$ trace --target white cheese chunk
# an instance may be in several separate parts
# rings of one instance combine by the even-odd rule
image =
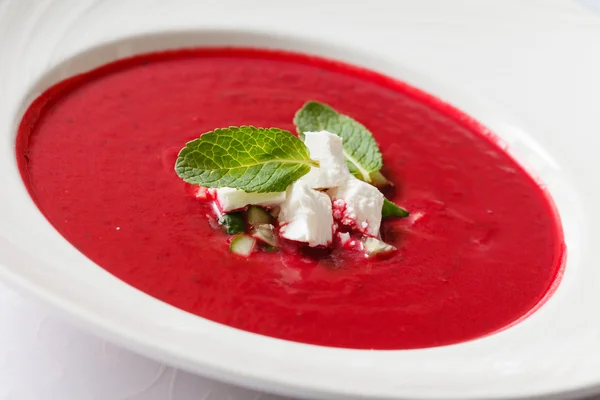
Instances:
[[[293,184],[288,188],[286,201],[280,207],[280,211],[278,218],[280,225],[280,235],[289,240],[306,243],[311,247],[322,246],[327,246],[331,244],[333,236],[334,225],[331,200],[325,193],[317,191],[309,187],[302,179]]]
[[[379,255],[384,255],[396,251],[395,247],[377,239],[370,237],[363,239],[363,244],[365,252],[366,252],[365,257],[371,257]]]
[[[328,193],[332,200],[333,204],[333,213],[334,219],[343,225],[351,228],[366,235],[374,237],[378,237],[382,216],[382,208],[384,200],[383,194],[375,187],[352,176],[348,180],[338,187],[329,190]]]
[[[284,202],[286,198],[286,192],[256,193],[248,193],[242,190],[231,188],[220,188],[216,189],[210,189],[210,193],[218,208],[222,212],[227,212],[243,208],[248,205],[276,206]]]
[[[304,142],[308,148],[312,159],[319,161],[320,167],[312,167],[310,172],[302,178],[311,188],[318,189],[330,188],[338,186],[347,180],[350,175],[349,171],[345,163],[342,142],[342,138],[336,135],[326,131],[320,131],[318,132],[304,132],[305,137]]]
[[[349,233],[345,232],[340,232],[338,233],[337,234],[338,238],[343,246],[350,242],[351,241],[351,237]]]

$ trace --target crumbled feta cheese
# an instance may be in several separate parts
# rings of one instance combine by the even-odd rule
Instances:
[[[194,197],[199,200],[207,200],[208,198],[208,189],[204,187],[200,186],[198,186],[194,188]]]
[[[304,142],[308,148],[312,159],[319,161],[320,167],[312,167],[311,171],[302,178],[311,188],[318,189],[332,188],[340,185],[350,177],[349,171],[345,163],[342,142],[342,138],[336,135],[326,131],[318,132],[304,132],[305,137]]]
[[[343,246],[350,242],[351,242],[351,237],[349,233],[345,232],[340,232],[337,234],[341,244]]]
[[[363,247],[362,241],[356,239],[348,232],[338,232],[334,235],[336,235],[337,242],[343,249],[347,250],[356,251],[360,251],[364,250]]]
[[[348,180],[338,187],[331,189],[327,192],[333,201],[333,217],[342,224],[358,231],[366,235],[378,237],[382,216],[382,208],[384,200],[383,194],[375,187],[352,176]]]
[[[219,188],[217,189],[210,189],[210,193],[218,208],[222,212],[228,212],[242,208],[248,205],[277,206],[286,200],[286,192],[258,193],[248,193],[242,190],[231,188]]]
[[[281,204],[278,218],[280,225],[280,235],[287,239],[299,242],[308,243],[310,247],[323,246],[327,246],[332,242],[334,222],[333,220],[331,200],[325,193],[317,191],[309,187],[302,179],[289,186],[287,192],[287,197],[284,203]]]

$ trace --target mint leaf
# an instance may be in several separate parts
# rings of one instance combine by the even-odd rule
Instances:
[[[346,164],[354,176],[377,187],[390,185],[389,181],[380,171],[383,165],[382,155],[372,134],[366,127],[350,117],[339,113],[328,105],[314,101],[309,101],[295,114],[294,121],[298,134],[303,138],[303,132],[313,132],[325,130],[343,138],[343,147]],[[385,198],[381,213],[384,218],[391,217],[405,218],[409,215],[407,211]]]
[[[204,134],[199,138],[187,143],[178,156],[175,167],[177,174],[186,182],[212,188],[227,187],[239,189],[249,192],[282,192],[291,184],[309,172],[312,166],[318,167],[319,163],[310,158],[308,149],[301,140],[288,131],[275,128],[257,128],[250,126],[217,129]]]
[[[382,218],[394,217],[403,218],[409,216],[409,213],[405,210],[387,199],[385,199],[382,208]]]
[[[300,136],[305,132],[312,132],[325,130],[338,135],[343,138],[343,146],[346,163],[351,173],[361,180],[371,183],[371,174],[380,170],[383,164],[381,153],[371,133],[362,124],[347,116],[339,113],[327,105],[314,101],[309,101],[295,114],[294,123]]]

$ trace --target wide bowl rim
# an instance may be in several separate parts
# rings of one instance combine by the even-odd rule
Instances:
[[[554,340],[568,340],[574,344],[580,338],[567,331],[556,334],[542,346],[536,346],[535,336],[527,337],[553,326],[551,320],[574,302],[566,296],[579,288],[581,279],[569,265],[565,274],[565,281],[554,296],[535,314],[519,325],[495,335],[456,345],[439,348],[404,351],[370,351],[326,348],[268,338],[205,321],[201,324],[191,315],[164,304],[140,292],[131,295],[132,305],[122,304],[122,314],[118,316],[116,308],[93,310],[60,292],[65,287],[36,271],[23,272],[18,269],[27,265],[46,266],[42,258],[54,259],[54,254],[66,249],[64,241],[45,221],[31,200],[25,201],[24,186],[16,186],[18,172],[15,157],[0,164],[8,176],[1,179],[9,196],[6,201],[19,199],[18,207],[3,210],[0,215],[17,210],[28,214],[28,222],[56,240],[46,249],[35,255],[23,248],[24,237],[0,230],[0,277],[12,285],[60,309],[74,321],[124,346],[189,370],[221,380],[259,389],[267,389],[289,395],[335,398],[361,398],[365,396],[381,399],[414,398],[477,398],[563,395],[596,389],[600,382],[600,373],[581,375],[569,380],[537,379],[535,386],[524,382],[525,378],[535,379],[556,365],[556,360],[546,359],[534,361],[531,357],[540,357]],[[265,29],[203,29],[184,31],[165,30],[157,35],[182,44],[181,37],[191,37],[192,42],[207,45],[224,43],[280,47],[331,56],[394,76],[401,76],[408,83],[444,99],[478,119],[511,145],[522,146],[523,155],[514,155],[521,160],[528,157],[536,143],[514,118],[489,102],[403,66],[396,60],[375,54],[367,49],[359,49]],[[0,129],[13,128],[24,108],[41,88],[79,69],[84,70],[99,60],[73,61],[81,51],[75,51],[28,81],[26,85],[13,90],[23,100],[8,113],[0,114]],[[106,50],[102,57],[122,57],[141,50],[126,39],[139,40],[150,47],[166,45],[158,40],[149,45],[147,33],[133,35],[123,34],[119,41],[105,40],[98,45]],[[157,324],[156,320],[143,318],[124,326],[118,325],[131,318],[132,307],[141,303],[176,322],[173,326]],[[554,169],[551,162],[538,162],[545,157],[533,154],[533,172],[548,175],[559,184],[549,187],[551,192],[570,180],[558,169]],[[70,250],[67,262],[95,266],[79,253]],[[97,278],[107,285],[121,285],[117,279],[98,271]],[[480,379],[481,383],[477,388],[465,381],[455,383],[457,375]],[[567,213],[567,219],[577,221],[573,240],[577,242],[585,227],[580,230],[578,217]],[[569,357],[588,353],[600,346],[587,338],[585,351],[578,351]],[[0,142],[0,151],[10,151],[14,145],[14,132],[8,131],[11,142]],[[516,373],[505,365],[515,362],[534,369]],[[496,346],[510,353],[509,357],[498,356]],[[210,337],[212,341],[190,345],[196,339]],[[426,387],[433,378],[440,387],[431,390]],[[404,376],[390,374],[389,368],[397,368]],[[517,351],[532,347],[528,354],[518,356]],[[249,358],[257,363],[249,367],[242,362]],[[559,210],[564,219],[564,204],[559,203]],[[164,341],[180,338],[181,344]],[[111,300],[115,308],[119,302]]]

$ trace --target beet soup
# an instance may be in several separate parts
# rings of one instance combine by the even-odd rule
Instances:
[[[17,137],[17,156],[21,174],[34,201],[51,224],[78,250],[124,282],[180,309],[229,326],[282,339],[320,345],[361,349],[412,349],[452,344],[491,334],[519,320],[536,308],[556,285],[565,253],[561,226],[550,199],[537,183],[473,120],[431,96],[398,81],[345,64],[288,52],[226,48],[182,50],[149,54],[121,60],[57,84],[35,100],[23,118]],[[410,218],[385,220],[380,229],[386,241],[399,249],[391,258],[371,259],[334,254],[317,257],[295,252],[261,252],[244,259],[229,252],[225,233],[216,227],[212,208],[192,196],[173,168],[178,152],[185,143],[219,127],[247,125],[280,128],[294,132],[293,114],[309,99],[325,102],[364,124],[372,132],[383,154],[385,176],[396,184],[384,194],[411,212]]]

